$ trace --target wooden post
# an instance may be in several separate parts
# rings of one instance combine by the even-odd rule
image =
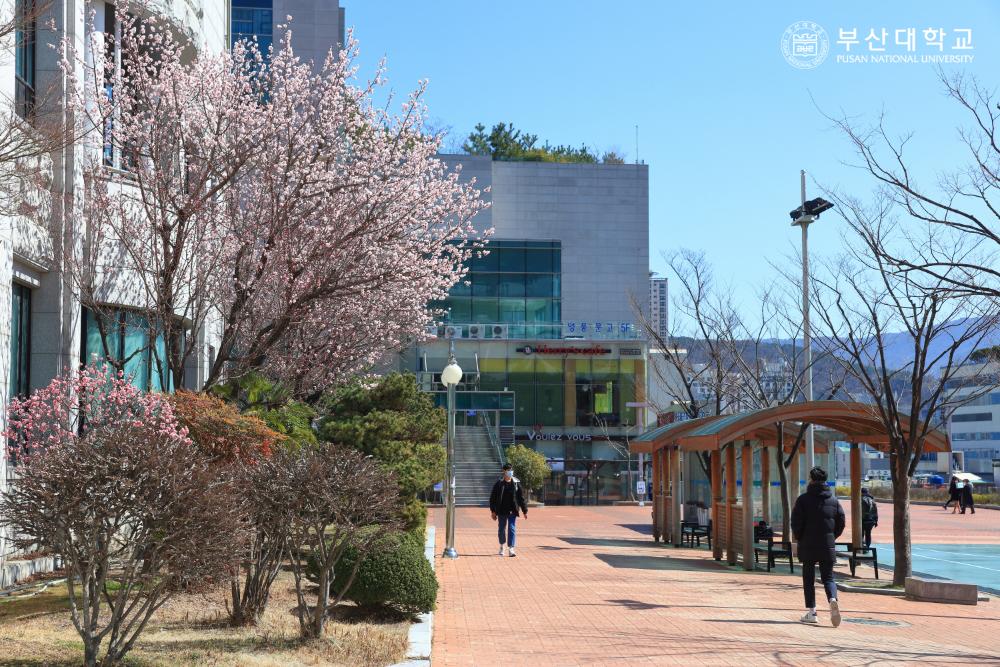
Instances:
[[[675,547],[680,547],[682,543],[681,514],[681,495],[680,491],[681,487],[680,476],[680,459],[681,451],[679,447],[675,447],[672,452],[671,465],[672,496],[671,519],[673,527],[673,543]]]
[[[660,469],[660,464],[661,450],[657,449],[652,452],[652,478],[651,482],[654,496],[652,514],[652,530],[655,542],[660,540],[660,530],[659,511],[662,495]]]
[[[851,495],[851,524],[852,528],[851,535],[852,547],[859,550],[862,545],[861,478],[861,452],[858,443],[852,442],[850,446]]]
[[[762,444],[760,451],[761,475],[761,489],[762,517],[764,521],[770,525],[770,462],[769,449],[766,445]]]
[[[744,570],[754,570],[753,542],[754,515],[753,508],[753,452],[751,441],[744,439],[741,453],[742,473],[743,535],[743,564]]]
[[[722,468],[721,455],[721,450],[711,450],[710,454],[711,488],[711,510],[713,549],[713,558],[718,561],[723,558],[722,546],[719,537],[723,534],[719,519],[719,506],[723,500]]]
[[[788,490],[790,497],[789,507],[794,507],[795,502],[800,493],[800,487],[799,482],[800,476],[799,455],[793,455],[789,468]]]
[[[727,443],[726,448],[726,539],[727,562],[731,565],[735,565],[737,561],[737,556],[734,543],[735,528],[734,523],[734,509],[737,499],[735,443]]]

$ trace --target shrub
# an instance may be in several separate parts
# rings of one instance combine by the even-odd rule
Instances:
[[[214,460],[225,462],[237,460],[251,460],[258,454],[268,455],[274,447],[286,438],[271,429],[257,416],[241,414],[235,406],[209,394],[179,391],[168,398],[180,424],[187,429],[188,435],[199,449]]]
[[[389,608],[405,613],[422,613],[432,611],[435,607],[438,584],[433,569],[423,553],[424,545],[420,535],[415,531],[389,533],[379,537],[368,554],[358,564],[359,554],[356,549],[349,548],[336,566],[331,593],[335,592],[340,582],[348,581],[356,566],[357,571],[344,597],[364,608]]]
[[[107,640],[104,663],[121,663],[155,611],[177,590],[209,585],[225,578],[233,553],[243,548],[242,507],[229,482],[220,478],[208,457],[191,444],[163,396],[143,393],[122,378],[92,365],[80,370],[76,378],[59,377],[27,399],[12,403],[8,437],[16,438],[24,450],[19,476],[0,499],[0,526],[8,528],[14,545],[25,549],[34,545],[61,555],[65,565],[72,622],[83,640],[85,665],[96,665],[103,641]]]
[[[330,603],[329,584],[334,571],[347,549],[355,549],[363,555],[370,550],[375,539],[383,532],[396,528],[399,514],[399,497],[394,476],[380,467],[372,458],[352,449],[326,444],[282,453],[289,456],[288,475],[284,483],[288,488],[287,502],[292,518],[288,533],[288,542],[298,601],[297,612],[302,638],[318,638],[322,636]],[[316,604],[311,609],[307,599],[305,581],[311,571],[315,571],[318,585]],[[338,595],[331,604],[336,605],[341,600]]]
[[[513,466],[515,476],[520,480],[526,490],[531,491],[541,488],[546,478],[552,473],[543,455],[521,444],[517,444],[505,448],[507,461]]]

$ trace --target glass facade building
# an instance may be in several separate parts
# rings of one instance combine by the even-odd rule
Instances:
[[[561,337],[561,244],[557,241],[521,241],[499,240],[489,243],[489,252],[471,259],[466,279],[454,286],[447,300],[432,305],[443,310],[445,323],[463,326],[464,333],[468,334],[468,324],[506,324],[506,337],[556,339]]]

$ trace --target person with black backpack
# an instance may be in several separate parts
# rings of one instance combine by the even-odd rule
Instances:
[[[501,478],[494,484],[490,498],[490,508],[492,519],[498,521],[498,536],[500,545],[498,555],[503,557],[505,543],[508,548],[509,557],[515,557],[516,525],[519,509],[527,519],[528,509],[519,480],[513,476],[512,466],[508,463],[503,466]]]
[[[810,469],[807,490],[797,498],[790,519],[791,529],[798,546],[798,557],[802,565],[802,574],[806,611],[800,622],[813,624],[818,623],[815,598],[815,570],[818,563],[830,610],[832,626],[838,627],[841,621],[837,590],[833,577],[833,568],[836,558],[835,543],[845,528],[846,518],[842,507],[827,485],[827,472],[819,466]]]
[[[861,518],[863,537],[863,545],[865,549],[869,549],[872,541],[871,533],[873,528],[878,525],[878,512],[876,500],[872,497],[868,488],[862,488],[861,507]]]

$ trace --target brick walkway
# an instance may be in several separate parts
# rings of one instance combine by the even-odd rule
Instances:
[[[434,665],[561,665],[684,664],[688,665],[827,664],[973,663],[979,665],[1000,665],[1000,599],[970,607],[910,602],[900,598],[858,594],[840,595],[845,622],[834,630],[822,606],[820,627],[798,624],[802,609],[800,578],[781,571],[748,573],[713,562],[706,550],[675,549],[653,544],[648,532],[649,507],[550,507],[533,509],[528,520],[519,522],[519,558],[497,558],[496,528],[485,509],[459,509],[457,522],[458,561],[437,560],[440,584],[432,657]],[[971,518],[945,516],[939,508],[915,508],[917,540],[924,533],[924,513],[933,533],[961,531],[962,523],[941,523],[931,512],[941,513],[940,521]],[[443,510],[434,510],[432,519],[438,527],[438,554],[443,547]],[[1000,525],[1000,512],[980,512],[972,518],[990,524]],[[887,511],[882,526],[891,527]],[[897,622],[896,626],[864,622]]]

